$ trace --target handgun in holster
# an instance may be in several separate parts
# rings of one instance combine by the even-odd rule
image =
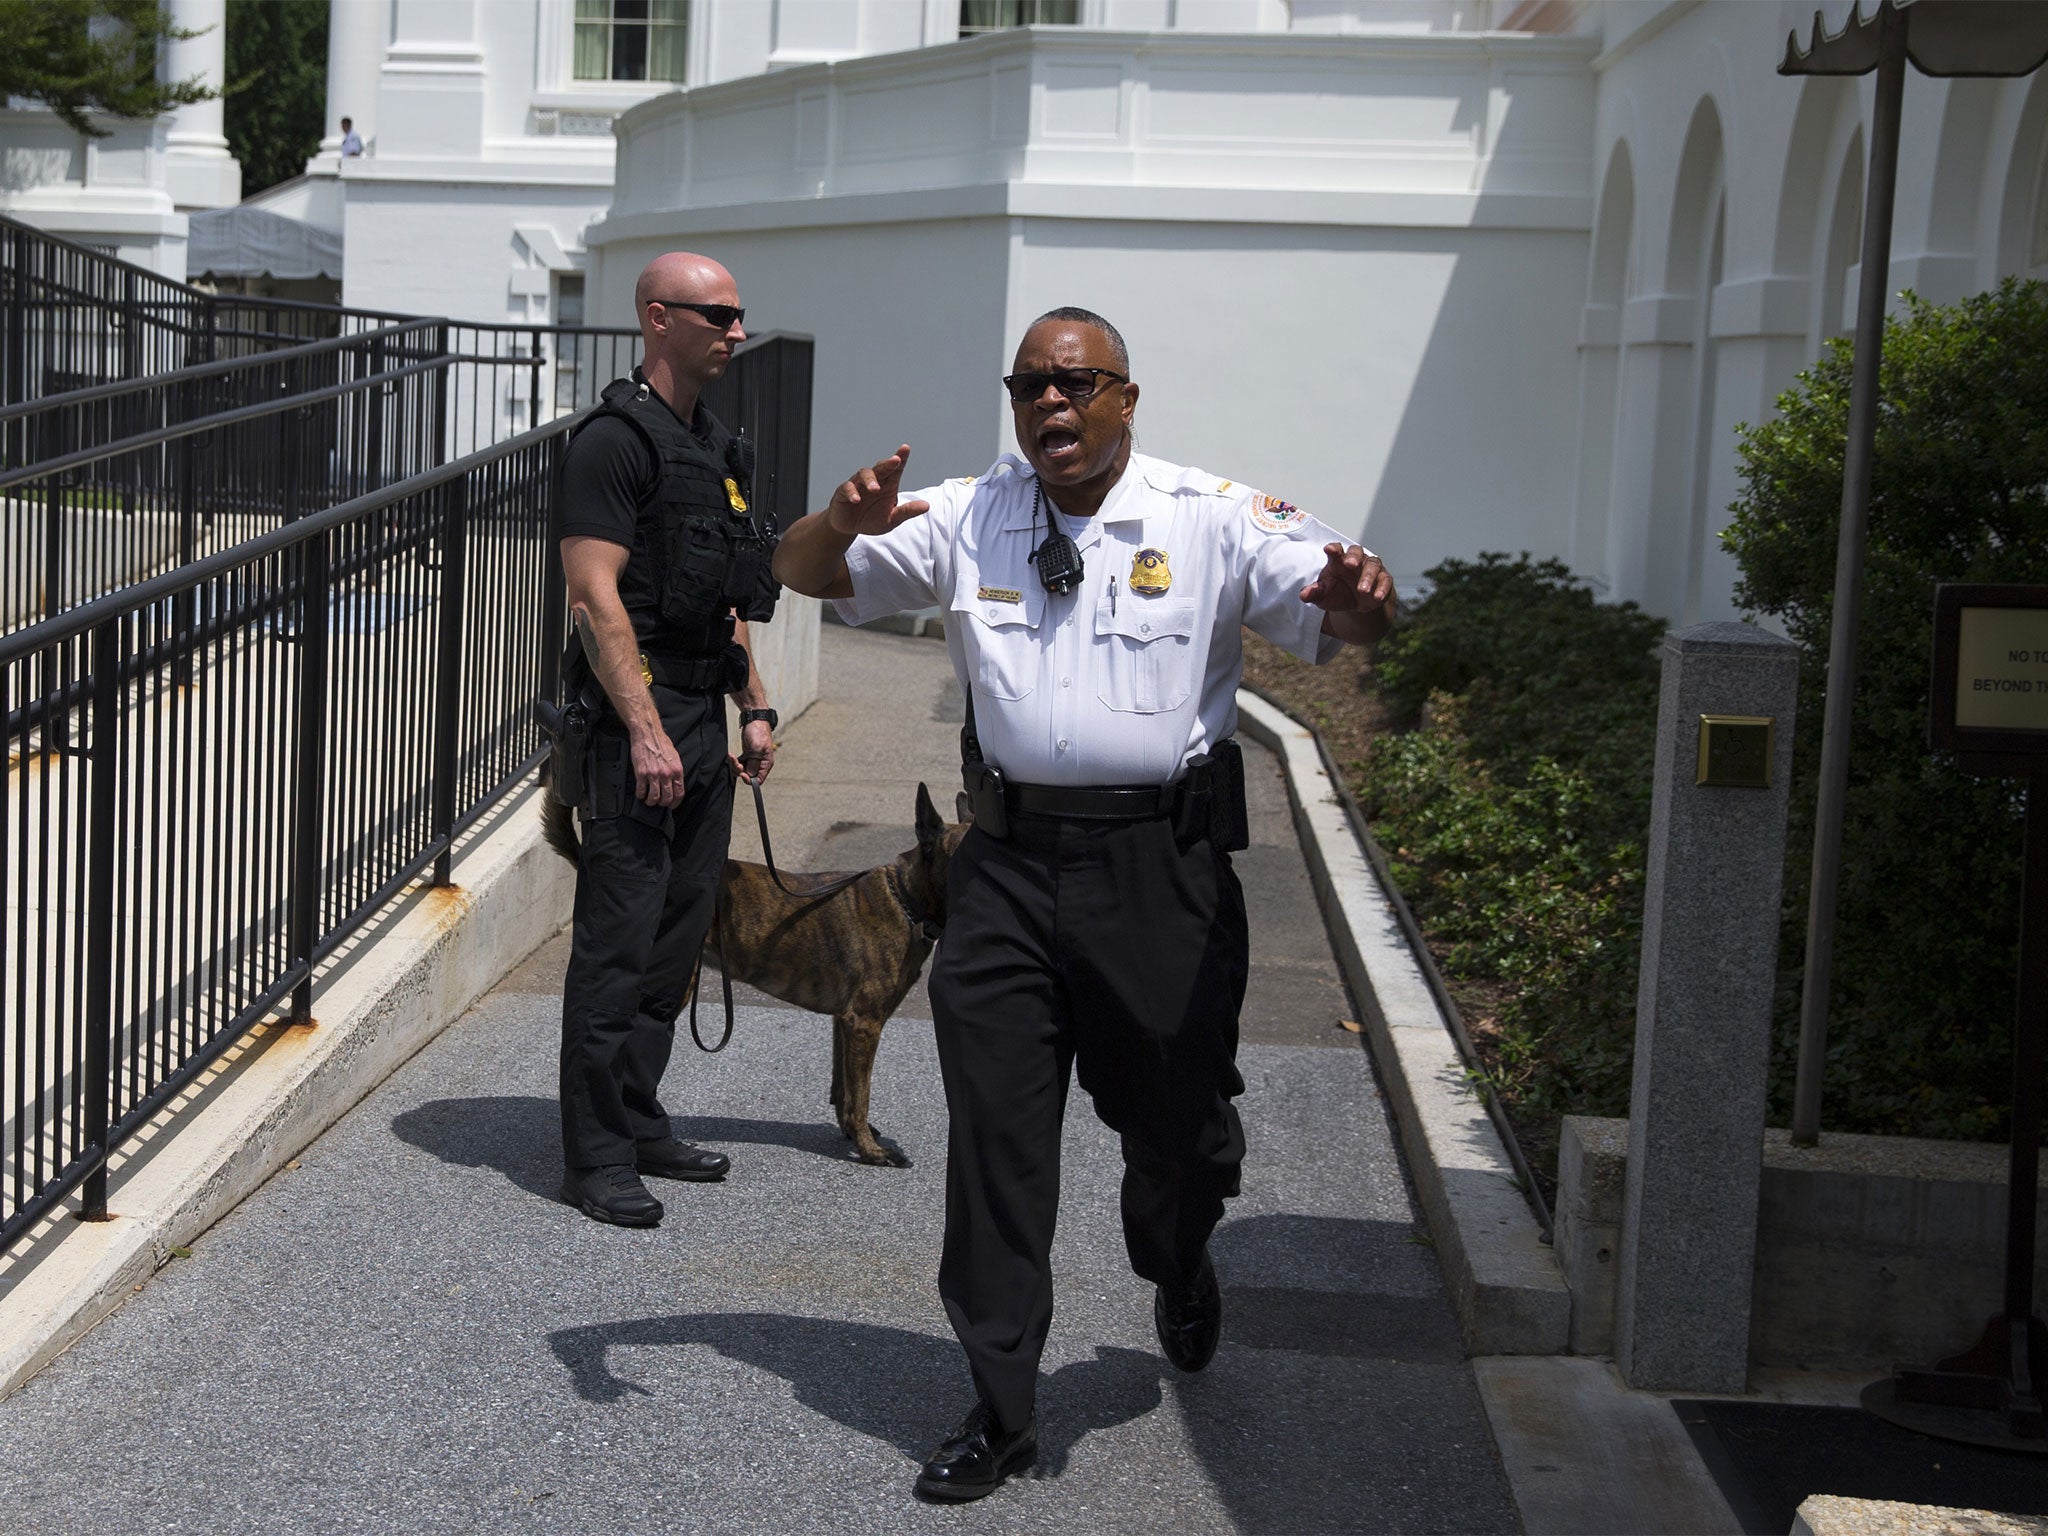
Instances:
[[[1000,840],[1007,839],[1009,831],[1004,793],[1004,777],[1001,770],[983,760],[974,722],[972,696],[970,690],[966,708],[966,720],[961,732],[962,776],[973,824],[988,835]]]
[[[534,714],[550,742],[548,793],[560,804],[585,814],[595,810],[590,768],[592,738],[602,705],[602,692],[579,637],[572,638],[562,664],[566,699],[561,706],[544,697],[534,701]]]

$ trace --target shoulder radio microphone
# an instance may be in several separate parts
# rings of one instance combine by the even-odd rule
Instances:
[[[1067,595],[1082,580],[1084,573],[1083,558],[1074,540],[1054,522],[1049,521],[1047,535],[1031,553],[1030,557],[1043,586],[1050,594]],[[1035,531],[1043,488],[1034,484],[1033,526]]]

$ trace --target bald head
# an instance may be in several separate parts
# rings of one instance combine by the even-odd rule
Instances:
[[[705,303],[735,301],[722,296],[736,287],[731,273],[715,260],[697,253],[677,251],[662,254],[649,263],[636,282],[635,301],[643,329],[648,325],[647,307],[650,303],[669,300]]]
[[[635,288],[636,309],[643,338],[643,369],[651,385],[686,418],[704,385],[724,374],[735,348],[746,339],[740,323],[741,303],[733,276],[722,264],[702,254],[670,251],[652,260],[640,275]]]

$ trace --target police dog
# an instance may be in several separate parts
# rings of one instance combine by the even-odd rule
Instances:
[[[916,847],[830,891],[837,874],[782,874],[794,895],[782,890],[764,864],[728,859],[704,958],[731,978],[801,1008],[833,1016],[831,1102],[840,1130],[853,1142],[857,1160],[871,1165],[908,1166],[908,1157],[882,1142],[869,1120],[871,1072],[882,1028],[915,983],[945,922],[947,867],[966,827],[943,822],[922,782],[915,803]],[[543,835],[556,852],[576,863],[580,850],[573,812],[548,796],[543,800]]]

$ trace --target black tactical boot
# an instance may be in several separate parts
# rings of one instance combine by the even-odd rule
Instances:
[[[1181,1287],[1158,1287],[1155,1296],[1155,1326],[1162,1349],[1169,1361],[1182,1372],[1199,1372],[1212,1360],[1220,1337],[1222,1310],[1220,1290],[1212,1264],[1205,1252],[1195,1276]]]
[[[725,1177],[730,1165],[725,1155],[672,1139],[662,1141],[637,1143],[636,1151],[638,1173],[642,1175],[692,1181],[716,1181]]]
[[[606,1165],[582,1170],[570,1170],[564,1181],[560,1198],[595,1220],[628,1227],[652,1227],[658,1225],[665,1211],[661,1203],[646,1190],[634,1168],[628,1165]]]

